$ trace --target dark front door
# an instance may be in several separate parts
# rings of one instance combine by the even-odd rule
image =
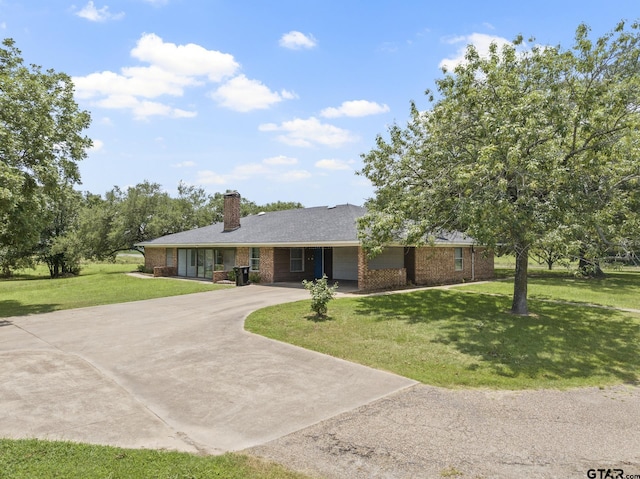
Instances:
[[[323,274],[323,248],[314,248],[314,279],[322,278]]]

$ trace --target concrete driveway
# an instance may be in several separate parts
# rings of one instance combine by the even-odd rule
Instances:
[[[194,452],[219,453],[262,444],[366,404],[414,384],[411,380],[256,336],[243,331],[243,320],[249,312],[268,305],[308,298],[306,290],[252,285],[247,287],[152,300],[64,311],[0,320],[0,437],[60,439],[128,447],[166,448]]]

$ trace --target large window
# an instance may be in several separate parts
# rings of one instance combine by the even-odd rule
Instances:
[[[304,248],[290,248],[290,272],[304,272]]]
[[[455,248],[454,249],[454,255],[455,271],[463,271],[463,248],[459,248],[457,247]]]
[[[213,274],[214,268],[221,270],[224,268],[223,261],[223,256],[221,251],[212,249],[198,248],[191,248],[187,249],[179,248],[177,258],[177,271],[179,276],[198,278],[213,278]],[[167,262],[169,262],[169,256],[167,253]]]
[[[250,270],[252,271],[256,271],[256,272],[260,270],[260,249],[258,248],[250,248]]]

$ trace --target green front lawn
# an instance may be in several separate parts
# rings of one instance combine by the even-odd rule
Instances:
[[[608,272],[604,279],[589,279],[579,278],[566,274],[545,274],[540,277],[533,277],[529,279],[528,290],[528,298],[533,299],[555,300],[577,302],[640,310],[640,273],[630,273]],[[502,294],[510,296],[513,294],[513,279],[493,282],[486,284],[470,284],[455,288],[460,290],[498,294]]]
[[[197,456],[192,454],[152,450],[135,450],[66,442],[55,442],[36,440],[16,440],[0,439],[0,477],[13,479],[54,478],[66,479],[87,478],[134,479],[140,478],[169,479],[205,479],[214,478],[237,479],[253,478],[260,479],[303,479],[307,476],[289,471],[278,465],[240,454],[227,454],[220,456]]]
[[[511,296],[479,294],[453,290],[430,289],[408,293],[338,299],[329,304],[329,320],[315,322],[308,301],[275,306],[255,312],[247,318],[246,327],[249,331],[306,348],[395,373],[429,384],[447,387],[485,387],[501,389],[560,388],[636,383],[640,380],[640,315],[608,309],[531,300],[530,309],[534,314],[528,318],[509,315]],[[588,295],[592,302],[612,295],[611,289],[624,305],[633,304],[637,281],[623,279],[611,287],[602,282],[599,291],[594,283],[586,283],[593,289]],[[547,294],[555,300],[576,297],[583,284],[572,283],[568,291],[547,288]],[[507,283],[466,286],[478,291],[492,292],[494,288],[509,287]]]
[[[87,264],[79,276],[49,280],[46,268],[40,268],[35,271],[29,270],[23,271],[13,279],[0,281],[0,318],[84,307],[133,301],[208,291],[227,287],[208,282],[188,281],[160,278],[150,279],[133,277],[123,274],[132,270],[132,264]]]

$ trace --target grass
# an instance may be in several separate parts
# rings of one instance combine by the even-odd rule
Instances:
[[[337,299],[329,304],[329,320],[316,322],[310,311],[310,300],[276,306],[252,313],[246,320],[246,328],[255,333],[341,358],[399,374],[429,384],[452,388],[467,387],[504,389],[563,388],[634,383],[640,381],[640,357],[637,346],[640,342],[640,315],[609,309],[532,300],[529,307],[535,314],[526,318],[509,315],[511,297],[450,290],[432,289],[399,294]],[[585,283],[595,290],[587,294],[593,302],[600,298],[615,297],[625,304],[632,304],[638,278],[624,277],[614,286],[604,286],[599,297],[596,283]],[[467,286],[478,291],[493,289],[491,284]],[[578,291],[583,284],[571,283],[565,295],[571,297],[571,289]],[[554,295],[551,285],[546,291],[550,298],[564,299],[564,294]],[[616,288],[621,290],[615,293],[607,290]],[[509,284],[497,283],[501,288]]]
[[[55,442],[36,440],[14,440],[0,439],[0,477],[16,479],[45,478],[86,478],[135,479],[139,478],[170,479],[222,478],[229,479],[255,478],[260,479],[302,479],[308,476],[289,471],[278,465],[244,455],[230,453],[220,456],[197,456],[192,454],[152,450],[133,450],[104,446],[99,446],[66,442]]]
[[[39,267],[34,270],[21,270],[12,279],[0,281],[0,318],[6,317],[48,312],[59,310],[118,303],[201,292],[223,288],[228,286],[215,285],[209,282],[185,281],[161,278],[155,279],[143,279],[129,276],[123,273],[133,271],[132,264],[125,261],[103,264],[90,263],[84,266],[80,276],[55,279],[49,279],[47,267]]]
[[[579,278],[565,274],[545,274],[539,277],[530,277],[528,283],[528,298],[533,299],[555,300],[577,302],[640,310],[640,275],[636,273],[607,272],[606,277],[601,279],[591,279]],[[456,289],[486,293],[499,294],[511,296],[513,292],[513,281],[497,281],[491,283],[466,285]]]

